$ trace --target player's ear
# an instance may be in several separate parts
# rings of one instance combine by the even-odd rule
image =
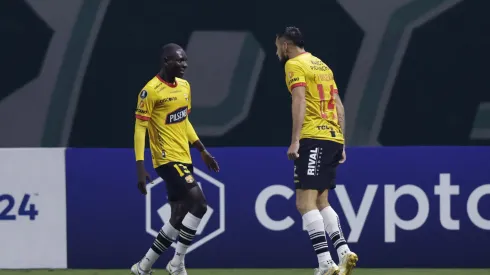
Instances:
[[[288,46],[288,45],[287,41],[283,41],[282,44],[282,49],[285,54],[287,54]]]

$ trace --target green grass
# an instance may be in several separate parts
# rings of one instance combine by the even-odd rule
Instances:
[[[490,275],[490,269],[356,269],[353,275]],[[191,275],[312,275],[313,273],[312,269],[195,269],[197,270],[188,269],[188,273]],[[129,270],[0,270],[0,275],[86,275],[112,275],[129,274]],[[167,275],[167,273],[163,270],[156,270],[155,275]]]

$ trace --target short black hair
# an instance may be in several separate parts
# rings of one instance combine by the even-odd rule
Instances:
[[[295,45],[299,47],[304,48],[305,44],[302,33],[301,32],[298,27],[290,26],[285,28],[285,30],[277,34],[278,39],[279,38],[283,38],[290,41]]]
[[[182,49],[182,47],[177,44],[173,43],[169,43],[161,47],[160,52],[160,58],[164,59],[170,57],[168,56],[174,55],[177,50]]]

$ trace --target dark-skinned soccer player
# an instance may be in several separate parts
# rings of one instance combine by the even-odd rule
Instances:
[[[168,198],[171,208],[171,217],[159,232],[151,247],[143,258],[131,267],[131,273],[135,275],[143,275],[152,274],[151,268],[161,254],[169,248],[174,241],[178,241],[174,257],[167,265],[167,271],[173,275],[187,275],[184,260],[185,254],[195,235],[200,222],[207,209],[207,203],[202,191],[193,177],[193,168],[189,144],[198,149],[205,164],[212,171],[219,172],[218,164],[199,139],[187,116],[191,110],[191,91],[190,84],[183,78],[187,65],[187,57],[185,51],[177,44],[167,44],[161,48],[160,59],[161,71],[146,84],[139,94],[137,103],[134,142],[138,183],[138,187],[141,193],[146,195],[146,185],[150,178],[144,167],[144,153],[146,132],[148,131],[153,165],[158,175],[165,181]]]

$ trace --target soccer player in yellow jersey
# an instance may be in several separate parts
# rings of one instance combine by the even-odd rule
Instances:
[[[193,176],[193,169],[189,145],[190,143],[200,151],[203,160],[209,169],[218,172],[219,168],[217,163],[201,143],[188,118],[191,108],[191,91],[189,83],[182,78],[187,65],[187,57],[183,49],[174,43],[163,46],[160,57],[161,69],[159,73],[145,85],[139,94],[136,112],[134,142],[139,190],[146,195],[146,186],[149,176],[144,167],[145,134],[148,130],[153,165],[158,175],[165,181],[168,194],[168,199],[171,206],[171,216],[169,222],[164,224],[153,244],[141,261],[132,266],[131,273],[135,275],[146,275],[152,273],[151,268],[160,255],[178,238],[178,241],[174,257],[167,265],[167,271],[173,275],[187,275],[184,263],[184,256],[196,233],[199,224],[207,209],[207,204],[204,196]]]
[[[295,27],[287,27],[283,32],[276,35],[277,56],[285,63],[285,73],[286,83],[292,97],[292,114],[293,124],[291,144],[287,153],[289,159],[294,161],[294,179],[296,191],[296,204],[307,230],[318,258],[319,268],[315,269],[315,275],[350,275],[358,259],[357,255],[350,251],[342,232],[337,215],[328,202],[328,191],[335,188],[336,167],[346,159],[344,147],[344,136],[345,130],[344,109],[340,99],[331,69],[320,59],[305,51],[303,38],[299,29]],[[339,259],[339,267],[334,263],[328,249],[325,231],[327,232],[338,253]]]

